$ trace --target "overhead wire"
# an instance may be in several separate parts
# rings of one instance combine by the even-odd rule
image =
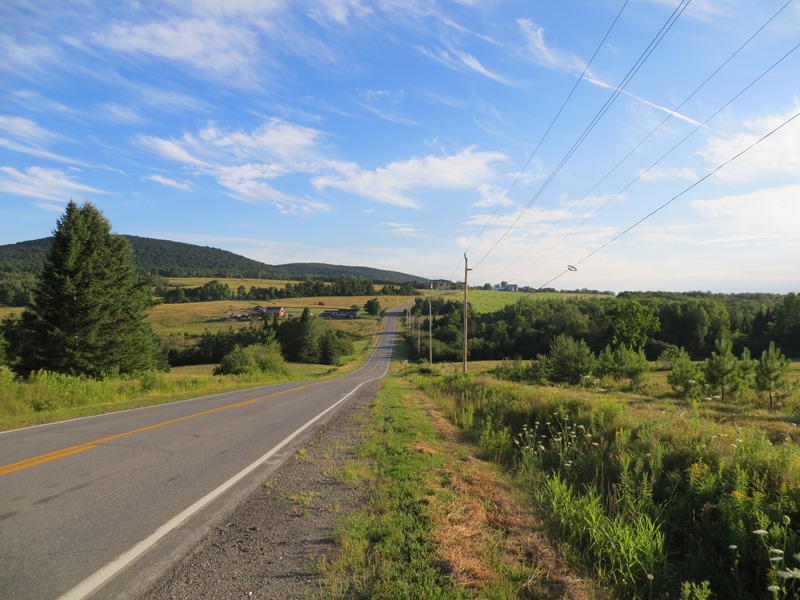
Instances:
[[[673,146],[623,187],[599,206],[591,213],[529,265],[526,269],[542,258],[565,240],[614,200],[626,191],[635,183],[671,154],[679,147],[746,92],[791,55],[800,49],[800,43],[798,43],[747,85]]]
[[[800,112],[797,112],[777,126],[722,163],[702,177],[677,194],[672,197],[619,233],[614,236],[597,248],[566,269],[539,288],[540,289],[548,285],[568,272],[577,270],[577,265],[581,264],[653,216],[667,207],[673,202],[690,191],[725,167],[739,158],[763,142],[784,127],[796,119],[800,117]]]
[[[512,266],[525,255],[543,238],[559,224],[568,215],[609,177],[632,155],[684,106],[723,69],[757,36],[785,10],[793,0],[787,0],[775,13],[754,32],[674,109],[670,110],[666,117],[623,157],[580,198],[573,203],[562,216],[554,222],[543,232],[501,272],[495,279],[501,278],[505,270]],[[531,267],[565,239],[569,235],[575,231],[573,230],[520,271],[513,279],[518,279],[527,269]],[[613,200],[613,198],[604,204],[589,217],[593,217],[600,210]],[[616,198],[626,187],[613,197]],[[705,126],[708,120],[700,125]],[[579,226],[586,222],[587,218]]]
[[[602,48],[610,34],[621,17],[630,0],[625,0],[602,39],[598,44],[591,57],[585,66],[581,74],[574,84],[551,121],[521,170],[517,174],[514,180],[500,201],[496,206],[493,213],[467,247],[466,252],[468,253],[477,239],[481,236],[494,219],[500,208],[505,202],[529,166],[574,93],[576,89],[585,76],[594,60]],[[451,280],[461,265],[461,260],[451,276]]]
[[[691,0],[682,0],[656,35],[650,42],[634,64],[600,109],[553,171],[549,175],[528,203],[518,214],[512,223],[476,264],[474,268],[478,268],[488,256],[492,253],[519,221],[523,215],[541,195],[585,140],[647,60],[691,2]]]

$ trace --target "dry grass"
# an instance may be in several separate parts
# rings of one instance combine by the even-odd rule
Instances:
[[[433,530],[440,559],[447,567],[456,583],[479,595],[501,577],[513,573],[525,573],[526,577],[516,592],[519,597],[533,597],[545,599],[585,599],[598,597],[590,583],[576,575],[554,549],[552,542],[546,538],[541,521],[519,501],[514,490],[492,464],[478,458],[478,449],[464,442],[459,430],[443,417],[427,397],[415,394],[415,399],[429,416],[441,438],[438,447],[418,441],[409,450],[428,454],[439,453],[452,458],[441,471],[433,473],[429,485],[438,492],[429,496],[428,501],[433,520]]]

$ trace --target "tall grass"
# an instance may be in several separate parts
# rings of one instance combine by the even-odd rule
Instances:
[[[632,401],[581,391],[507,384],[457,375],[415,377],[415,382],[438,401],[446,413],[484,448],[487,454],[513,472],[548,520],[555,535],[622,598],[648,597],[677,598],[688,590],[700,597],[707,592],[719,598],[763,598],[769,584],[792,598],[791,577],[778,578],[775,557],[764,552],[764,538],[752,533],[761,530],[772,545],[779,539],[787,564],[800,549],[797,523],[800,517],[800,448],[788,439],[770,439],[756,420],[729,422],[731,414],[713,413],[690,404],[651,406],[638,396]]]
[[[198,396],[235,390],[313,375],[309,370],[305,369],[300,373],[288,374],[263,374],[232,377],[216,377],[211,374],[212,365],[199,374],[196,368],[190,371],[177,368],[173,373],[149,372],[136,379],[113,379],[97,380],[57,374],[44,371],[34,372],[25,380],[16,379],[8,368],[0,366],[0,429],[10,429],[37,424],[155,404]],[[317,366],[317,377],[323,372]]]

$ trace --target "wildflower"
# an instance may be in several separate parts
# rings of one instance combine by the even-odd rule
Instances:
[[[738,546],[733,544],[729,546],[729,549],[732,551],[736,551],[738,548]]]
[[[768,586],[767,590],[774,593],[779,592],[780,590],[779,586],[773,585],[769,585],[771,586]]]
[[[783,515],[782,520],[783,524],[786,526],[788,526],[791,522],[791,520],[789,516],[787,515]]]
[[[796,579],[800,578],[800,569],[796,568],[786,571],[777,571],[777,577],[784,579]]]
[[[768,533],[766,530],[762,529],[758,529],[751,532],[758,536],[762,537],[768,534]]]
[[[732,498],[739,499],[744,497],[744,494],[737,490],[734,490],[730,495]]]
[[[770,553],[777,555],[783,555],[783,550],[775,548],[770,548]]]
[[[779,563],[783,561],[783,557],[779,556],[774,557],[770,558],[770,562],[775,563]]]

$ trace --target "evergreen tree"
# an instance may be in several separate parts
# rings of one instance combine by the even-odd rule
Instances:
[[[789,367],[789,361],[776,346],[774,342],[770,342],[769,348],[763,352],[760,358],[756,363],[755,368],[755,383],[757,391],[767,392],[769,400],[769,407],[773,408],[773,400],[776,393],[788,387],[787,381],[785,377]]]
[[[671,361],[671,371],[667,375],[667,381],[674,390],[681,393],[684,398],[688,397],[692,391],[698,388],[701,383],[701,373],[699,368],[691,359],[691,358],[684,348],[681,348],[678,353]]]
[[[158,367],[160,350],[151,328],[144,320],[151,304],[149,287],[135,271],[131,246],[123,236],[112,234],[110,224],[90,202],[80,207],[71,200],[58,223],[33,300],[23,313],[14,336],[17,343],[13,349],[15,370],[24,375],[39,369],[65,374],[98,378],[119,374],[134,374]]]
[[[732,343],[730,339],[718,339],[715,343],[716,351],[712,353],[710,358],[706,359],[705,364],[704,371],[707,383],[716,391],[720,392],[721,401],[725,403],[726,397],[726,393],[735,390],[739,384],[740,376],[739,361],[734,354],[732,348]]]

